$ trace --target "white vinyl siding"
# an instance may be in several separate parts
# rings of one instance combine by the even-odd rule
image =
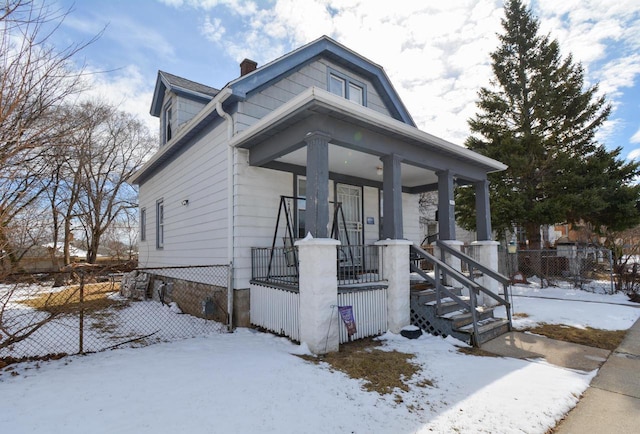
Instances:
[[[363,221],[365,244],[372,244],[379,239],[379,233],[380,235],[379,226],[379,190],[374,187],[363,187],[364,211]],[[375,220],[373,224],[367,224],[367,218],[371,217]]]
[[[414,194],[402,193],[403,230],[404,238],[413,242],[417,246],[422,240],[422,232],[420,226],[419,199],[420,194]]]
[[[293,175],[289,173],[249,166],[244,157],[246,150],[241,152],[236,164],[236,193],[234,243],[234,287],[238,289],[243,288],[248,288],[251,275],[251,247],[271,247],[273,239],[281,195],[293,196]],[[285,221],[283,216],[278,232],[276,247],[282,247],[285,233]]]
[[[209,126],[193,139],[193,144],[187,147],[166,166],[140,185],[140,206],[149,209],[154,209],[156,199],[163,198],[164,208],[164,249],[155,249],[155,236],[140,243],[139,260],[141,266],[202,265],[227,263],[227,167],[226,124],[217,120],[215,126]],[[156,213],[147,213],[147,225],[152,228],[156,227]],[[184,200],[188,200],[188,206],[181,205]]]

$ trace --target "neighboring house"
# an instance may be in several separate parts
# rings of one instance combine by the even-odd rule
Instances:
[[[438,207],[438,192],[436,191],[422,193],[421,201],[421,214],[420,219],[422,230],[422,244],[430,244],[433,240],[438,239],[439,228]],[[456,224],[455,231],[456,239],[467,245],[472,243],[477,240],[475,231],[469,231]]]
[[[324,36],[257,69],[257,63],[245,59],[240,66],[242,74],[219,90],[159,71],[150,113],[160,119],[160,148],[130,181],[139,185],[141,223],[140,266],[187,265],[233,263],[233,283],[237,321],[248,323],[248,292],[252,275],[252,247],[271,247],[275,239],[280,247],[285,231],[280,220],[280,232],[274,237],[282,196],[296,198],[287,202],[295,239],[309,233],[316,238],[330,238],[334,202],[341,202],[343,215],[341,241],[348,234],[350,244],[367,245],[382,239],[406,239],[420,244],[422,237],[418,204],[420,192],[438,191],[439,239],[455,240],[454,185],[458,180],[475,186],[478,206],[477,240],[491,240],[491,230],[487,173],[506,169],[503,164],[419,130],[389,80],[383,68],[333,40]]]

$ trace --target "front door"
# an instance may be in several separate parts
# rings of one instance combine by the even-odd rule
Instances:
[[[349,247],[349,245],[354,246],[363,244],[362,202],[362,187],[343,184],[336,184],[336,198],[338,203],[341,203],[342,213],[337,216],[338,221],[339,239],[342,244],[341,262],[346,265],[356,265],[361,263],[361,249]]]

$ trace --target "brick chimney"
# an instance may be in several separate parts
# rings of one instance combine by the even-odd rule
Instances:
[[[240,64],[240,76],[243,76],[253,71],[257,68],[257,62],[245,58]]]

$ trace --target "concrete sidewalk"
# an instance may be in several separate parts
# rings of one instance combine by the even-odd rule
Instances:
[[[630,329],[622,343],[609,357],[602,367],[577,405],[558,425],[553,432],[557,434],[590,433],[590,434],[609,433],[623,434],[640,432],[640,318]]]
[[[545,337],[517,332],[511,332],[483,344],[481,348],[492,353],[507,357],[526,359],[544,358],[548,362],[559,366],[586,371],[600,369],[576,407],[563,419],[553,431],[556,434],[613,434],[640,433],[640,318],[629,330],[620,346],[614,352],[550,339]]]

